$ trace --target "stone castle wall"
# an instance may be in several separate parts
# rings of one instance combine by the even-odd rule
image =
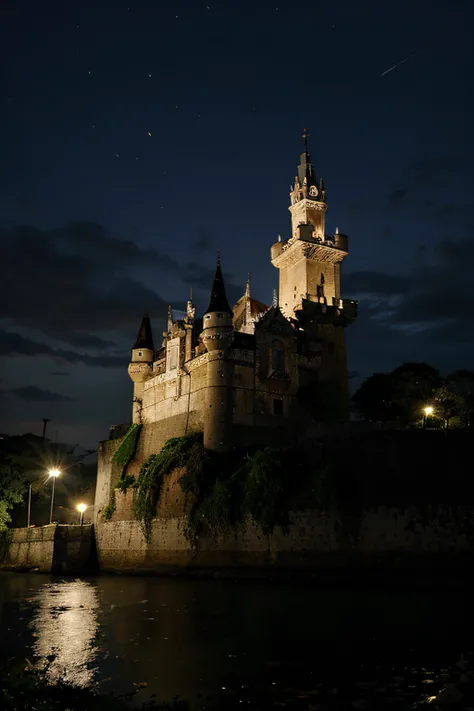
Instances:
[[[257,526],[250,523],[241,527],[236,535],[230,535],[217,541],[210,537],[201,537],[196,549],[192,548],[185,536],[186,520],[183,516],[160,517],[154,520],[150,540],[146,543],[139,521],[117,521],[97,524],[96,536],[100,568],[105,571],[140,572],[156,572],[187,568],[273,568],[277,569],[361,567],[378,565],[394,567],[419,566],[421,561],[453,566],[459,561],[474,560],[474,545],[469,533],[474,523],[474,512],[462,509],[436,509],[427,521],[416,509],[399,510],[381,507],[375,510],[365,512],[356,531],[352,534],[346,530],[335,512],[325,514],[314,511],[292,513],[290,531],[285,535],[278,527],[270,537],[265,537]]]

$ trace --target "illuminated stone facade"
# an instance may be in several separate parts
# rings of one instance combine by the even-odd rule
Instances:
[[[211,449],[228,449],[243,443],[269,441],[276,434],[279,441],[292,437],[309,423],[329,420],[344,421],[348,416],[348,394],[344,328],[356,318],[357,302],[341,299],[340,264],[348,252],[348,238],[337,231],[331,238],[325,234],[326,195],[323,180],[317,181],[306,145],[290,195],[292,230],[289,240],[276,242],[271,249],[272,264],[279,270],[278,299],[269,307],[251,298],[249,281],[244,295],[232,309],[228,304],[220,264],[216,268],[209,306],[202,318],[197,318],[191,300],[184,319],[175,320],[170,308],[162,346],[155,351],[149,318],[143,319],[128,370],[134,384],[133,421],[147,425],[160,422],[163,429],[178,435],[198,429],[203,431],[205,446]]]

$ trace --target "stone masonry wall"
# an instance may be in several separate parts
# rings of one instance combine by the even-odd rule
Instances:
[[[12,538],[0,563],[0,567],[4,569],[22,570],[33,569],[46,573],[78,573],[85,569],[93,559],[93,530],[91,525],[77,526],[54,525],[37,528],[29,528],[11,529]]]
[[[460,557],[473,559],[474,546],[469,533],[474,523],[474,512],[461,509],[437,509],[432,511],[428,521],[414,509],[402,510],[382,508],[365,512],[356,531],[347,532],[335,512],[324,514],[313,511],[293,513],[288,535],[276,528],[272,536],[266,538],[255,525],[249,523],[241,528],[238,533],[216,541],[211,538],[201,538],[195,551],[185,537],[186,519],[181,516],[154,519],[150,541],[145,542],[139,521],[117,521],[98,524],[95,532],[101,570],[127,572],[150,571],[155,572],[192,567],[197,568],[267,567],[274,568],[332,568],[371,565],[389,560],[395,566],[407,563],[418,566],[420,558],[452,562]]]

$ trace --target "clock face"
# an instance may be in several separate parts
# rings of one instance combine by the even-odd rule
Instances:
[[[310,187],[309,191],[309,195],[312,197],[317,197],[318,195],[318,191],[317,187],[313,185],[313,186]]]

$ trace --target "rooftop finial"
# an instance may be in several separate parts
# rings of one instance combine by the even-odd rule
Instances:
[[[217,250],[217,266],[221,266],[220,257],[220,250]]]
[[[307,128],[304,128],[302,138],[303,136],[304,142],[304,146],[306,155],[308,152],[308,142],[309,134]]]
[[[245,294],[247,299],[250,298],[250,283],[251,275],[249,271],[247,279],[246,286]]]

